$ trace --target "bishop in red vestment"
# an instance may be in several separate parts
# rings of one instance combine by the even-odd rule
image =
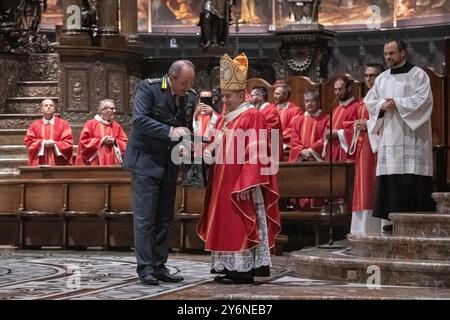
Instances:
[[[50,99],[46,99],[41,102],[41,110],[43,114],[43,118],[35,121],[30,126],[27,131],[24,139],[24,143],[28,150],[28,160],[27,165],[32,166],[47,165],[51,166],[60,165],[69,165],[72,163],[73,141],[72,131],[67,121],[63,120],[58,117],[54,116],[55,110],[55,103]]]
[[[211,269],[212,273],[224,273],[226,276],[216,277],[216,281],[223,284],[242,283],[253,283],[253,276],[268,276],[271,263],[270,252],[275,246],[275,236],[281,231],[277,199],[278,195],[276,171],[271,171],[262,159],[261,154],[267,159],[267,134],[262,134],[267,128],[262,114],[251,104],[245,101],[245,90],[248,61],[243,53],[233,60],[227,55],[223,56],[220,63],[221,68],[220,76],[223,99],[227,106],[227,113],[219,117],[216,127],[218,129],[213,142],[205,150],[205,159],[215,159],[210,171],[210,179],[205,200],[204,212],[197,227],[198,234],[205,242],[205,249],[212,252]]]
[[[125,151],[128,138],[120,124],[113,120],[115,111],[115,107],[112,100],[106,99],[99,103],[98,113],[95,118],[86,122],[81,132],[78,147],[76,165],[120,165],[122,162],[122,156]]]

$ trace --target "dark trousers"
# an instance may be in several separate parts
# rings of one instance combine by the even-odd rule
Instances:
[[[434,191],[433,181],[432,177],[409,174],[393,174],[391,175],[381,175],[376,178],[375,198],[374,205],[373,216],[384,219],[388,219],[389,213],[394,212],[406,212],[429,211],[435,211],[435,203],[430,194]]]
[[[168,258],[168,246],[167,242],[169,227],[173,218],[176,189],[176,180],[168,180],[166,175],[161,179],[132,174],[132,197],[133,201],[134,235],[135,251],[137,262],[137,273],[141,277],[149,273],[156,274],[162,274],[167,271],[165,264]]]

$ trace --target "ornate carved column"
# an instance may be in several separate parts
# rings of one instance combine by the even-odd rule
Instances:
[[[327,41],[333,39],[337,33],[329,30],[324,30],[320,27],[316,28],[309,28],[305,30],[293,30],[295,29],[280,30],[274,34],[281,39],[281,45],[279,49],[280,54],[283,60],[284,66],[285,79],[287,80],[294,76],[303,76],[308,77],[315,82],[321,82],[321,80],[327,78],[328,73],[327,66],[331,51]]]
[[[98,27],[100,38],[100,46],[104,47],[120,49],[125,46],[125,42],[124,38],[119,36],[118,0],[99,0],[97,5],[98,23]]]
[[[88,34],[84,33],[82,30],[82,0],[61,0],[62,5],[63,17],[63,23],[62,32],[61,36],[59,40],[60,45],[77,46],[91,46],[91,40]]]
[[[137,14],[138,10],[137,5],[137,0],[120,0],[120,19],[121,25],[120,30],[120,34],[126,38],[128,47],[133,50],[142,52],[144,49],[144,44],[140,41],[138,33],[138,18]]]
[[[117,35],[119,32],[118,7],[118,0],[99,0],[97,8],[98,12],[98,17],[99,31],[101,35]]]

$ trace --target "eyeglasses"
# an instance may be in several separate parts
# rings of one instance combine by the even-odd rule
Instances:
[[[367,78],[375,78],[380,74],[364,74],[364,77]]]

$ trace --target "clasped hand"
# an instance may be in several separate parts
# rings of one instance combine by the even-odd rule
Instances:
[[[115,138],[111,136],[107,135],[105,137],[104,135],[103,142],[104,144],[109,145],[113,145],[115,142]]]
[[[392,111],[396,109],[396,105],[394,100],[391,98],[386,98],[384,103],[381,106],[381,110],[390,111],[388,110]]]

